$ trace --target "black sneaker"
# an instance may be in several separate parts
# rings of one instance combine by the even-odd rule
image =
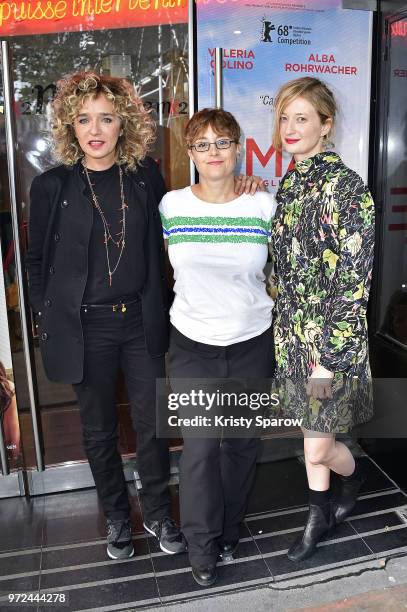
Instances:
[[[175,554],[185,552],[187,548],[185,539],[174,520],[169,517],[166,517],[159,521],[144,521],[143,525],[146,531],[153,535],[158,539],[161,550],[166,553],[171,554]]]
[[[134,554],[134,550],[131,535],[131,525],[129,519],[123,520],[115,520],[107,519],[107,554],[112,559],[120,559],[131,558]]]

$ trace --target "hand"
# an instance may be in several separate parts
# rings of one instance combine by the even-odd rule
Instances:
[[[332,380],[334,377],[334,373],[328,370],[321,365],[317,364],[307,382],[306,389],[307,394],[315,399],[332,399]]]
[[[235,185],[235,194],[241,195],[244,193],[254,195],[258,191],[267,191],[267,188],[265,184],[265,181],[258,176],[243,175],[239,175],[234,177]]]

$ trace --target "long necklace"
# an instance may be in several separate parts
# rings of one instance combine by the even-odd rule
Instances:
[[[110,228],[96,195],[85,163],[83,162],[85,172],[88,182],[93,202],[95,207],[99,214],[102,221],[104,233],[104,240],[109,279],[109,286],[112,286],[112,278],[118,267],[125,247],[126,225],[126,210],[128,206],[125,202],[124,196],[123,179],[123,173],[121,168],[119,165],[119,178],[120,188],[121,206],[120,210],[122,211],[121,230],[118,234],[118,240],[114,239],[111,233]],[[108,245],[109,241],[116,245],[120,250],[117,261],[112,270],[111,266]]]

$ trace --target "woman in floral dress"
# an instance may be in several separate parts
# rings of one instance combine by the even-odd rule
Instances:
[[[296,164],[282,179],[277,196],[278,206],[274,220],[273,241],[278,298],[276,303],[274,324],[278,381],[282,408],[290,416],[303,419],[304,451],[309,489],[309,515],[304,531],[288,552],[289,559],[300,561],[312,555],[319,540],[336,524],[344,520],[354,508],[359,490],[364,479],[359,467],[346,445],[335,439],[335,434],[348,432],[353,426],[370,418],[372,410],[366,315],[372,266],[374,237],[374,205],[369,192],[358,175],[346,166],[337,154],[325,149],[334,126],[337,105],[332,93],[325,84],[315,78],[305,77],[289,82],[280,89],[276,99],[275,111],[274,146],[293,155]],[[341,487],[336,499],[331,501],[330,488],[330,470],[340,475]]]

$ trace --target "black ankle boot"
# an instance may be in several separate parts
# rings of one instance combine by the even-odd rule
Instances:
[[[330,515],[328,521],[326,518],[322,508],[316,505],[310,504],[309,509],[309,513],[306,525],[304,531],[298,540],[292,545],[287,554],[289,559],[296,562],[301,561],[311,556],[315,551],[317,543],[321,540],[322,536],[331,530],[335,526],[331,503],[330,506]]]
[[[361,487],[366,480],[365,474],[361,472],[359,465],[356,463],[355,472],[351,476],[345,477],[340,477],[340,489],[333,502],[333,510],[335,522],[340,523],[344,521],[352,512],[356,504],[358,495]]]

